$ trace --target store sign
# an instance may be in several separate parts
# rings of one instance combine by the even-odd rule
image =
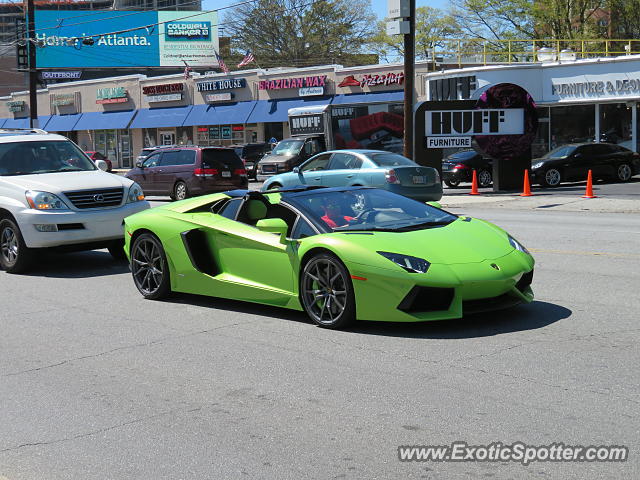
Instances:
[[[232,137],[232,133],[231,126],[221,126],[220,129],[220,135],[222,139],[231,139]]]
[[[427,137],[427,148],[433,149],[436,148],[471,148],[472,144],[472,137],[468,136],[464,137],[459,136],[455,137]]]
[[[432,80],[428,81],[429,91],[428,98],[435,101],[458,100],[469,99],[474,91],[477,89],[477,81],[475,76],[463,76],[461,77],[456,77]]]
[[[117,68],[154,67],[169,67],[184,68],[185,63],[192,67],[218,67],[215,52],[219,51],[218,32],[218,14],[214,11],[185,12],[181,11],[127,11],[125,15],[117,11],[92,11],[90,21],[79,21],[77,10],[46,10],[38,9],[35,13],[35,28],[37,40],[44,46],[36,49],[38,67],[49,69]]]
[[[368,74],[364,75],[359,79],[352,75],[346,77],[337,85],[340,87],[348,87],[353,86],[363,88],[366,86],[373,87],[381,85],[387,86],[396,84],[401,86],[404,82],[405,76],[404,72],[394,73],[396,72],[388,72],[390,73],[378,74]]]
[[[312,134],[320,134],[324,132],[323,124],[322,120],[324,115],[320,114],[315,114],[313,115],[307,115],[295,117],[290,117],[289,119],[291,135]]]
[[[44,71],[40,73],[43,80],[66,79],[81,79],[82,71]]]
[[[562,97],[568,96],[577,97],[585,97],[593,95],[602,95],[606,94],[613,95],[621,95],[621,96],[640,93],[640,78],[623,79],[602,81],[582,82],[552,83],[552,94]]]
[[[298,95],[302,97],[303,96],[314,96],[323,95],[324,93],[324,87],[307,87],[303,88],[298,89]]]
[[[321,76],[301,77],[272,80],[263,80],[259,81],[259,90],[274,90],[296,88],[300,89],[314,87],[325,87],[327,78],[326,74]]]
[[[155,85],[147,86],[143,86],[142,90],[143,94],[148,95],[155,95],[173,93],[182,92],[184,89],[184,83],[173,83],[169,84]]]
[[[97,104],[125,103],[129,100],[127,90],[123,87],[114,87],[112,88],[101,88],[97,90],[96,95],[97,100],[96,101]]]
[[[220,127],[218,126],[211,126],[213,127],[209,127],[209,138],[212,139],[220,139]]]
[[[244,88],[246,87],[246,79],[242,78],[235,78],[233,79],[226,79],[198,82],[196,83],[198,91],[207,91],[228,90]]]
[[[230,91],[225,93],[212,94],[208,94],[204,97],[206,101],[212,103],[219,102],[230,101],[233,99],[234,95]]]
[[[12,112],[21,112],[25,110],[25,108],[26,102],[21,100],[19,101],[9,101],[6,103],[9,111]]]
[[[51,104],[54,106],[67,106],[74,105],[76,100],[76,93],[69,94],[51,94]]]
[[[146,97],[147,102],[152,103],[166,102],[175,101],[181,101],[183,97],[183,93],[175,93],[171,94],[150,95]]]
[[[351,119],[355,118],[355,107],[333,107],[331,110],[331,114],[334,119]]]

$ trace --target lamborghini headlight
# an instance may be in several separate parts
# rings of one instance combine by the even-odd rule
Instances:
[[[513,248],[517,250],[530,255],[530,252],[519,242],[514,238],[509,235],[508,238],[509,238],[509,242]]]
[[[405,270],[410,273],[426,273],[430,265],[429,262],[421,258],[400,254],[392,253],[390,252],[378,251],[379,254],[386,258]]]
[[[533,164],[531,168],[534,170],[540,168],[544,165],[544,162],[538,162],[534,164]]]
[[[143,191],[140,185],[134,182],[129,188],[129,191],[127,199],[127,203],[133,203],[144,200],[145,198]]]

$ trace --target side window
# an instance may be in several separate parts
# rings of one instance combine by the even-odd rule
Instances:
[[[240,207],[242,203],[242,198],[235,198],[228,201],[221,209],[218,214],[229,219],[234,220]]]
[[[291,237],[289,238],[296,239],[300,239],[312,236],[318,234],[309,223],[303,218],[299,216],[297,221],[291,233]]]
[[[160,166],[170,166],[179,165],[180,151],[165,151],[160,162]]]
[[[595,150],[594,146],[590,145],[586,145],[576,149],[574,152],[574,156],[576,155],[584,157],[587,156],[591,156],[595,154]]]
[[[331,154],[323,154],[319,155],[305,163],[300,170],[302,172],[309,172],[313,171],[326,170],[330,157],[331,159]]]
[[[317,139],[314,139],[306,141],[304,146],[304,150],[307,155],[312,155],[319,152],[320,151],[320,147],[319,143]]]
[[[161,153],[157,153],[151,155],[143,161],[143,166],[147,168],[157,166],[159,162],[161,157]]]
[[[329,168],[330,170],[339,169],[359,169],[362,164],[362,160],[359,158],[353,155],[345,153],[335,153],[332,158]]]
[[[180,150],[179,153],[178,164],[181,165],[191,165],[195,164],[195,160],[196,152],[193,150]]]

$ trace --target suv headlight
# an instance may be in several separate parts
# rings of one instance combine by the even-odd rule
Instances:
[[[140,185],[134,182],[129,188],[128,196],[126,203],[134,203],[139,201],[143,201],[145,198],[143,191]]]
[[[519,242],[516,239],[509,235],[508,237],[510,245],[515,249],[522,252],[527,254],[530,255],[530,252]]]
[[[63,210],[69,210],[68,206],[57,196],[49,192],[35,191],[27,191],[25,196],[30,207],[37,210],[54,210],[58,211]]]
[[[390,252],[378,251],[379,254],[386,258],[405,270],[410,273],[426,273],[430,265],[429,262],[421,258],[400,254],[392,253]]]

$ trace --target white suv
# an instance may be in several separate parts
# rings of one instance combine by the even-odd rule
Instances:
[[[102,171],[107,164],[99,159],[95,165],[73,142],[62,136],[35,129],[18,130],[0,129],[0,267],[10,273],[25,271],[29,267],[39,248],[60,247],[75,249],[107,248],[115,258],[123,258],[123,218],[150,207],[140,186],[129,179]]]

